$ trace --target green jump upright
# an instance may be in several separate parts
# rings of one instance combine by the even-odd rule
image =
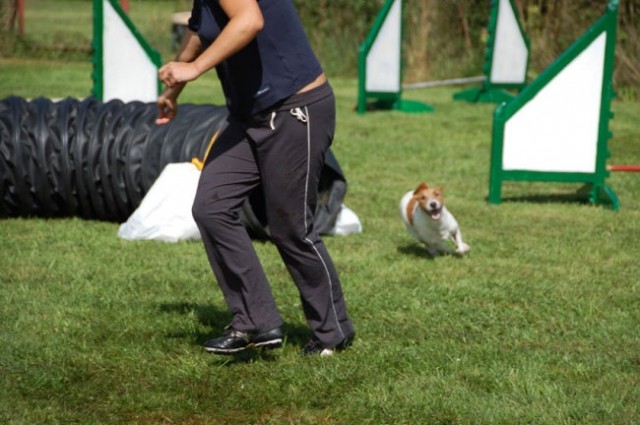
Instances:
[[[500,103],[511,99],[515,96],[510,90],[520,91],[526,86],[530,52],[530,43],[521,23],[517,9],[512,0],[491,0],[490,15],[488,26],[489,35],[485,51],[484,71],[485,79],[480,87],[471,88],[454,94],[453,99],[471,102]]]
[[[403,37],[402,0],[387,0],[377,16],[372,28],[359,49],[358,60],[359,74],[357,111],[361,114],[369,110],[398,110],[406,112],[430,112],[434,110],[431,106],[421,102],[402,99],[402,43]]]

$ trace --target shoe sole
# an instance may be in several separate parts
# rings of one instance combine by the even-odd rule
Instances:
[[[205,347],[205,350],[210,353],[217,354],[234,354],[246,350],[250,348],[254,348],[273,349],[281,347],[283,341],[282,337],[277,339],[270,340],[257,343],[250,343],[243,347],[236,348],[232,349],[221,349],[215,348]]]

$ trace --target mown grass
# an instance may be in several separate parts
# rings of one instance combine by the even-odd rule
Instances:
[[[355,115],[356,80],[331,78],[337,95],[338,129],[333,149],[349,182],[346,204],[358,214],[365,230],[356,236],[324,238],[341,274],[349,310],[359,334],[352,348],[331,359],[301,358],[297,353],[309,337],[296,291],[272,244],[255,242],[286,323],[287,339],[282,350],[231,357],[210,356],[200,348],[203,341],[226,325],[230,317],[214,281],[200,243],[127,242],[116,238],[118,224],[77,219],[12,218],[0,220],[0,422],[12,424],[283,424],[634,424],[640,422],[640,293],[638,255],[640,232],[640,174],[614,172],[607,181],[621,199],[620,212],[579,203],[574,195],[580,185],[547,183],[508,183],[504,189],[505,200],[499,207],[486,204],[493,105],[471,105],[450,100],[457,87],[405,92],[405,98],[426,101],[437,108],[434,114],[375,113]],[[473,251],[465,258],[446,257],[431,259],[403,228],[398,209],[399,197],[422,180],[445,187],[447,201]],[[85,97],[90,89],[90,63],[50,59],[0,58],[0,96]],[[611,164],[640,164],[640,103],[613,103]],[[222,102],[215,78],[211,74],[183,92],[183,102]]]
[[[338,266],[358,336],[353,348],[330,360],[299,358],[298,351],[308,336],[296,291],[271,244],[256,243],[285,319],[288,338],[282,350],[226,358],[206,355],[199,345],[230,320],[199,243],[125,242],[116,237],[118,224],[71,219],[54,220],[16,218],[0,220],[0,312],[3,318],[0,345],[0,418],[9,423],[288,423],[629,424],[639,421],[639,293],[637,260],[640,212],[638,175],[614,172],[608,181],[623,203],[619,213],[572,200],[577,185],[521,183],[507,184],[503,205],[491,206],[486,203],[492,106],[451,102],[452,88],[407,92],[404,97],[426,101],[437,107],[434,114],[373,113],[360,116],[354,113],[356,81],[334,79],[338,104],[338,135],[333,148],[350,183],[346,204],[358,214],[364,226],[363,234],[325,239]],[[422,180],[445,186],[449,205],[473,250],[467,258],[444,257],[431,260],[403,229],[397,206],[400,196]],[[611,163],[639,163],[638,121],[639,104],[615,103]],[[1,96],[43,94],[49,89],[44,70],[41,84],[18,93],[0,83]],[[68,95],[82,95],[85,83],[69,80]],[[199,102],[203,91],[195,84],[183,100]],[[216,89],[212,81],[204,81],[207,96]]]

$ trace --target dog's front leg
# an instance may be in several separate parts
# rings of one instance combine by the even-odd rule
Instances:
[[[460,230],[456,228],[456,231],[452,238],[456,246],[456,253],[462,255],[470,251],[470,246],[467,244],[463,242]]]

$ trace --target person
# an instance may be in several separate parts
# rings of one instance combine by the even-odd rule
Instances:
[[[314,227],[313,217],[317,201],[317,189],[325,154],[332,142],[335,128],[335,100],[333,91],[311,47],[291,0],[194,0],[191,17],[176,59],[159,68],[159,77],[166,87],[158,99],[158,125],[170,122],[177,112],[177,99],[187,82],[194,80],[212,68],[216,69],[229,111],[226,125],[213,144],[202,171],[191,212],[201,233],[208,259],[233,318],[221,336],[205,342],[205,350],[217,354],[231,354],[253,347],[275,348],[281,346],[283,340],[282,321],[266,276],[248,234],[239,217],[244,200],[257,188],[263,190],[270,236],[299,291],[304,314],[312,336],[300,353],[307,355],[330,355],[349,346],[354,338],[354,327],[348,315],[339,277],[328,251]]]

